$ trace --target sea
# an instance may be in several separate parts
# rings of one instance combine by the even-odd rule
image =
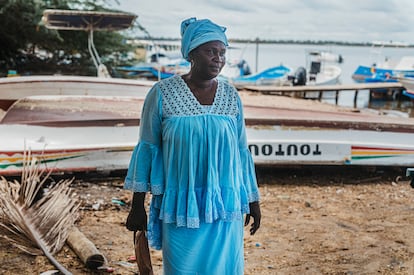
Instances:
[[[227,60],[245,59],[253,73],[282,64],[291,68],[294,70],[300,67],[307,67],[308,59],[307,53],[310,51],[325,51],[342,56],[343,62],[338,64],[342,68],[342,73],[340,79],[340,83],[345,84],[350,84],[355,83],[351,76],[359,65],[365,65],[380,64],[387,60],[392,62],[396,62],[404,56],[414,55],[414,48],[406,47],[387,47],[332,45],[319,45],[289,44],[257,43],[254,42],[250,43],[231,43],[227,52]],[[392,110],[402,116],[414,117],[414,109],[412,100],[378,99],[374,101],[370,101],[368,91],[359,91],[357,105],[358,108],[366,108]],[[338,105],[343,106],[353,106],[354,94],[351,92],[342,92],[339,97]],[[321,100],[331,103],[336,104],[331,97]]]

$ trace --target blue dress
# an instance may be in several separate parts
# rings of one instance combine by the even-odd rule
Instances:
[[[148,236],[150,245],[157,249],[163,248],[163,262],[165,274],[242,274],[226,272],[232,268],[234,272],[243,268],[243,214],[249,213],[249,203],[260,200],[253,160],[247,146],[242,104],[236,89],[227,82],[219,80],[213,104],[207,107],[200,104],[180,76],[173,76],[156,83],[146,97],[142,112],[140,127],[140,139],[133,152],[124,187],[135,192],[151,192],[152,196],[151,201],[148,226]]]

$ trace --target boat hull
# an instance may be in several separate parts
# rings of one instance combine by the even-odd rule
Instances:
[[[249,148],[256,164],[261,165],[352,165],[407,166],[414,165],[414,145],[410,144],[409,139],[414,138],[414,134],[410,133],[377,133],[373,131],[363,131],[347,129],[340,130],[336,129],[320,129],[302,128],[274,126],[267,129],[248,129]]]
[[[383,68],[379,68],[371,66],[365,66],[359,65],[352,75],[352,79],[356,82],[361,83],[384,82],[397,82],[399,76],[414,76],[414,70],[403,70]]]
[[[414,160],[414,133],[387,133],[363,130],[340,129],[329,129],[306,127],[290,127],[281,125],[267,126],[256,125],[247,127],[248,146],[256,165],[367,165],[390,166],[414,166]],[[16,125],[10,126],[1,125],[0,130],[3,134],[6,129],[10,134],[0,137],[1,143],[12,145],[0,150],[0,175],[9,176],[16,176],[21,174],[25,154],[25,150],[38,160],[42,168],[58,173],[72,173],[90,171],[104,173],[127,169],[134,148],[138,140],[139,126],[119,127],[88,127],[58,128],[39,126]]]
[[[40,165],[40,168],[59,174],[64,173],[72,173],[90,171],[106,173],[113,171],[126,169],[130,160],[132,151],[138,139],[138,127],[72,127],[68,128],[25,125],[0,125],[0,131],[7,134],[0,137],[1,144],[9,144],[0,150],[0,175],[9,176],[17,176],[21,174],[25,156],[25,154],[31,153],[31,159],[36,158]]]
[[[334,65],[324,65],[324,69],[313,78],[309,77],[307,83],[305,84],[310,85],[317,85],[315,86],[322,85],[334,85],[340,83],[340,77],[342,73],[342,69],[338,66]]]
[[[0,78],[0,109],[7,110],[16,100],[27,97],[38,95],[81,95],[104,96],[121,96],[140,97],[144,98],[155,81],[122,79],[116,78],[108,78],[81,76],[23,76],[19,77]]]
[[[98,97],[80,96],[64,100],[60,97],[36,97],[19,101],[7,113],[0,126],[0,175],[9,176],[17,176],[21,174],[25,153],[28,152],[40,162],[42,168],[58,173],[72,173],[90,171],[105,173],[127,169],[134,148],[138,141],[140,111],[144,100],[138,98]],[[367,165],[390,166],[414,166],[414,119],[390,117],[343,111],[326,111],[315,108],[309,109],[263,106],[273,100],[282,100],[271,96],[265,96],[259,105],[244,105],[248,146],[256,165]],[[108,106],[108,111],[102,112],[102,106]],[[13,117],[20,117],[20,122]]]
[[[238,87],[249,85],[277,85],[275,86],[286,85],[288,82],[288,76],[292,71],[291,69],[283,65],[279,65],[281,66],[272,67],[264,70],[255,74],[247,75],[231,78],[229,81],[233,84]]]

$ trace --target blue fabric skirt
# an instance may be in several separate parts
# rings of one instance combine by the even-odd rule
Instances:
[[[231,222],[218,221],[213,223],[201,223],[199,228],[176,227],[176,225],[164,223],[162,227],[163,236],[162,240],[163,260],[163,266],[164,274],[169,275],[179,274],[184,275],[204,274],[239,275],[244,273],[243,220],[236,220]]]

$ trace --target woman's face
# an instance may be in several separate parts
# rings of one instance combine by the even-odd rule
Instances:
[[[191,72],[196,75],[202,79],[211,79],[217,76],[221,71],[225,64],[226,60],[225,56],[226,50],[225,44],[220,41],[212,41],[201,45],[195,49],[189,54],[192,60],[192,65]]]

